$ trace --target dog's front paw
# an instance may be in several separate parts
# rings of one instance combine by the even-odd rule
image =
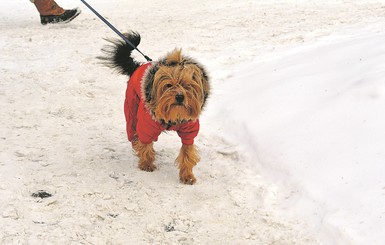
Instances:
[[[142,170],[148,172],[154,172],[152,171],[156,170],[156,166],[154,164],[150,163],[141,163],[137,166]]]
[[[196,183],[196,179],[192,173],[191,174],[187,174],[183,175],[183,174],[180,175],[180,179],[181,183],[186,184],[192,185]]]

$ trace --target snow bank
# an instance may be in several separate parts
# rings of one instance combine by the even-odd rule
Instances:
[[[345,40],[334,41],[330,38],[320,45],[302,50],[296,50],[296,53],[284,56],[268,62],[254,62],[246,65],[222,86],[222,99],[216,102],[214,111],[219,112],[214,116],[221,119],[222,124],[220,130],[232,142],[238,142],[250,156],[250,160],[263,175],[269,175],[275,183],[285,187],[286,191],[280,190],[273,194],[270,201],[282,207],[282,213],[302,216],[313,225],[314,232],[325,232],[323,236],[329,244],[339,241],[341,235],[346,239],[339,242],[350,243],[350,239],[359,244],[382,244],[384,240],[383,229],[385,225],[385,163],[385,46],[385,32],[375,33],[358,30]]]

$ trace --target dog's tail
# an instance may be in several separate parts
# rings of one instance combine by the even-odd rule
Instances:
[[[127,44],[125,41],[118,39],[104,39],[112,44],[108,45],[102,48],[102,52],[106,55],[97,57],[98,59],[102,60],[102,64],[103,64],[118,71],[120,73],[126,75],[131,76],[132,74],[142,63],[135,61],[131,54],[134,49],[131,45]],[[137,47],[139,45],[141,38],[139,33],[135,32],[130,32],[128,33],[124,33],[124,35],[133,45]]]

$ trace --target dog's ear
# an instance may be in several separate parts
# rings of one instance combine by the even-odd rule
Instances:
[[[204,106],[206,101],[209,96],[210,92],[210,84],[209,80],[210,80],[208,73],[202,64],[201,64],[195,60],[189,57],[184,57],[184,59],[183,63],[189,65],[193,66],[193,80],[198,81],[201,85],[202,90],[203,94],[202,109]]]
[[[201,76],[202,86],[204,94],[204,100],[202,105],[202,109],[203,108],[208,97],[210,93],[210,87],[209,78],[208,74],[206,70],[201,64],[197,63],[196,64],[196,65],[199,69],[201,73],[200,76]]]
[[[155,64],[149,68],[144,76],[144,80],[142,84],[142,90],[144,98],[146,103],[149,103],[155,99],[156,93],[155,95],[155,91],[153,88],[154,84],[154,80],[155,74],[158,70],[159,68],[158,64]]]

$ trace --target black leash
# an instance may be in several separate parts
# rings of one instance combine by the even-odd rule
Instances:
[[[144,54],[133,44],[120,32],[110,23],[94,9],[85,1],[84,0],[80,0],[97,16],[108,26],[117,34],[129,45],[139,52],[147,61],[152,61],[152,59],[148,57],[148,56]]]

